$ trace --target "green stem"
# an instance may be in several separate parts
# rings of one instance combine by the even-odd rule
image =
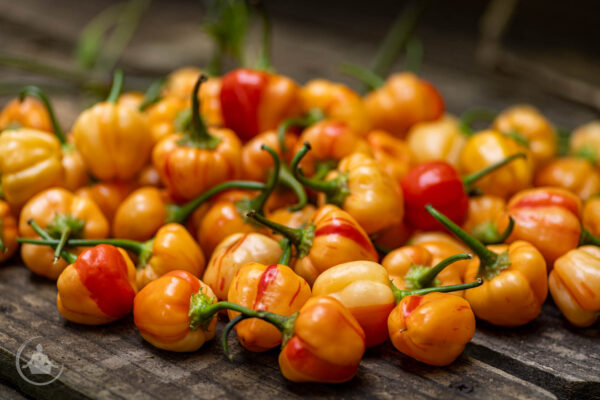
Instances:
[[[291,168],[295,178],[305,186],[315,191],[326,193],[326,202],[332,204],[342,207],[344,200],[350,193],[346,174],[339,174],[339,176],[329,181],[325,181],[308,178],[302,173],[302,170],[299,164],[301,160],[311,148],[310,144],[307,141],[302,148],[294,157],[291,164]]]
[[[481,120],[490,122],[494,120],[497,114],[493,111],[488,109],[482,108],[473,108],[466,111],[461,115],[460,120],[460,129],[465,135],[470,136],[475,132],[472,128],[472,124],[477,121]]]
[[[285,164],[281,166],[279,176],[280,182],[287,187],[292,190],[298,199],[297,203],[289,208],[290,211],[296,211],[300,210],[305,207],[308,202],[308,198],[305,190],[303,185],[298,181],[294,177]]]
[[[485,245],[462,229],[443,214],[438,211],[430,204],[424,206],[428,212],[437,220],[441,223],[472,250],[480,259],[480,276],[486,268],[494,268],[499,261],[503,261],[499,255],[488,249]]]
[[[45,231],[32,219],[27,221],[27,222],[37,234],[41,237],[46,240],[53,241],[54,239]],[[67,261],[67,263],[72,264],[76,261],[77,257],[75,254],[71,253],[64,249],[63,249],[60,254],[61,257]],[[52,244],[51,247],[55,247]]]
[[[166,78],[163,77],[154,81],[148,88],[145,93],[142,102],[139,107],[139,110],[142,111],[146,110],[149,106],[153,105],[161,99],[161,93],[164,86],[166,82]]]
[[[455,262],[463,260],[472,259],[472,255],[467,253],[461,253],[449,257],[441,261],[433,267],[426,270],[426,272],[421,275],[416,279],[417,287],[424,288],[431,286],[431,284],[437,276],[442,270],[450,265]]]
[[[356,64],[350,63],[342,63],[339,69],[341,73],[355,78],[365,85],[368,90],[374,90],[384,85],[385,81],[382,77],[369,69],[365,67]]]
[[[282,153],[287,154],[289,150],[285,143],[285,134],[289,128],[294,127],[299,127],[304,128],[314,124],[322,120],[326,117],[324,113],[321,109],[315,108],[309,111],[305,116],[301,117],[292,117],[285,120],[279,125],[277,131],[278,139]]]
[[[425,288],[421,289],[411,290],[401,290],[396,287],[390,282],[395,299],[397,304],[405,297],[413,295],[425,295],[430,293],[439,292],[441,293],[446,292],[451,292],[465,290],[480,286],[483,282],[482,278],[478,278],[478,279],[472,282],[462,284],[446,286]]]
[[[236,325],[243,320],[250,318],[242,314],[241,314],[236,317],[228,322],[224,328],[221,337],[221,343],[224,353],[229,360],[233,362],[233,356],[230,352],[228,342],[228,338],[231,331],[234,327]]]
[[[264,226],[282,235],[290,241],[297,249],[297,257],[300,258],[304,257],[311,249],[315,233],[315,227],[313,223],[308,224],[308,226],[302,229],[291,228],[269,220],[263,216],[251,210],[247,215],[247,217],[252,219]]]
[[[68,146],[67,136],[62,129],[57,119],[53,108],[47,96],[39,87],[35,86],[27,86],[22,89],[19,95],[20,101],[23,101],[26,96],[31,96],[36,98],[40,100],[44,105],[49,115],[54,132],[55,135],[59,140],[62,146]]]
[[[518,158],[526,158],[526,153],[518,153],[505,158],[505,159],[490,165],[476,172],[463,177],[462,180],[465,187],[465,192],[469,192],[473,183],[494,171],[504,166],[509,163]]]
[[[123,85],[124,75],[122,69],[116,69],[113,76],[113,81],[109,95],[106,101],[110,103],[116,103],[121,93]]]
[[[591,233],[586,229],[582,227],[579,243],[579,246],[587,245],[591,245],[600,246],[600,238],[599,238]]]
[[[278,264],[289,266],[289,263],[291,259],[292,251],[292,244],[289,239],[285,238],[279,243],[282,248],[283,251],[281,256],[278,262]]]
[[[57,263],[60,257],[61,253],[64,248],[67,241],[71,233],[71,228],[67,226],[68,227],[65,227],[61,234],[60,239],[57,244],[55,248],[55,252],[53,258],[53,264]]]
[[[262,24],[262,33],[260,54],[259,58],[257,62],[256,68],[260,70],[268,71],[272,70],[271,59],[271,54],[270,50],[271,44],[271,24],[269,15],[261,0],[256,2],[256,7],[260,15]]]
[[[474,228],[473,235],[479,240],[487,245],[492,244],[500,244],[505,242],[512,232],[514,228],[515,222],[513,217],[509,216],[509,222],[507,227],[502,234],[498,233],[496,224],[491,221],[480,225]]]
[[[201,117],[200,112],[199,90],[202,83],[208,80],[208,76],[201,74],[195,84],[191,97],[191,111],[192,117],[190,129],[188,130],[178,142],[179,145],[189,147],[194,147],[202,149],[214,150],[222,140],[217,137],[209,134],[208,130]]]
[[[417,75],[422,65],[423,55],[424,51],[422,42],[415,38],[411,38],[408,42],[406,46],[405,70],[413,73]]]
[[[264,207],[268,199],[276,188],[279,179],[281,168],[281,162],[276,152],[270,147],[265,144],[261,145],[261,149],[268,152],[273,159],[274,166],[267,183],[258,196],[253,199],[245,201],[239,201],[236,205],[244,214],[249,211],[253,210],[264,216]]]
[[[262,190],[264,190],[265,186],[262,182],[246,181],[229,181],[218,185],[214,186],[201,194],[197,197],[188,202],[183,205],[171,204],[166,204],[166,215],[165,224],[173,222],[183,224],[194,211],[201,205],[215,195],[223,191],[231,189]]]

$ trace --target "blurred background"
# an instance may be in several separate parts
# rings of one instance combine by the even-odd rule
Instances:
[[[460,0],[425,2],[413,33],[423,48],[423,56],[419,74],[433,83],[443,93],[448,111],[457,114],[476,105],[499,110],[516,103],[532,103],[558,125],[570,129],[598,117],[600,108],[600,2],[579,0],[569,2],[532,0]],[[215,46],[210,28],[215,28],[215,9],[228,1],[158,0],[111,1],[107,0],[0,0],[0,105],[4,104],[26,84],[39,84],[51,94],[63,124],[70,124],[81,110],[98,100],[110,80],[115,65],[126,70],[126,89],[143,91],[155,79],[178,67],[189,65],[204,67],[213,61]],[[368,66],[376,55],[378,47],[396,18],[407,6],[407,2],[395,0],[346,1],[322,0],[287,1],[283,0],[264,0],[272,22],[272,63],[277,72],[290,76],[300,83],[319,77],[343,82],[358,90],[362,85],[340,72],[340,65],[345,62]],[[250,14],[247,21],[248,32],[243,46],[250,65],[257,57],[261,33],[259,16]],[[405,58],[402,54],[393,65],[392,72],[405,69]],[[227,57],[222,65],[224,71],[236,66],[234,57]]]

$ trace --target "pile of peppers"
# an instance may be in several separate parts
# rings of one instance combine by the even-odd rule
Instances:
[[[143,340],[160,349],[178,352],[198,351],[217,334],[217,320],[226,321],[220,332],[225,354],[230,358],[228,336],[234,330],[242,347],[256,353],[278,348],[282,376],[294,382],[346,382],[355,376],[366,349],[390,341],[400,357],[409,357],[433,366],[447,366],[459,358],[474,334],[477,320],[508,330],[529,323],[541,314],[548,292],[568,322],[578,328],[597,324],[600,313],[600,120],[574,129],[566,149],[556,126],[532,105],[516,105],[498,113],[473,108],[457,118],[445,112],[443,97],[433,84],[412,73],[394,73],[363,96],[342,84],[317,78],[303,85],[270,70],[239,68],[220,76],[207,76],[199,68],[187,67],[173,72],[145,95],[123,91],[125,76],[117,70],[107,99],[83,111],[69,130],[61,127],[49,97],[39,87],[27,86],[0,111],[0,263],[7,264],[16,253],[31,272],[57,282],[57,309],[66,320],[85,325],[104,325],[131,315]]]

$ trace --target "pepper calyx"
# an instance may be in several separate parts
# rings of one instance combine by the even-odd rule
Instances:
[[[219,309],[215,309],[214,305],[216,298],[214,297],[210,297],[201,290],[199,292],[192,295],[190,299],[190,307],[188,315],[190,319],[189,327],[193,330],[201,329],[204,330],[208,330],[208,327]]]
[[[423,276],[432,268],[427,266],[412,264],[405,276],[404,275],[405,287],[408,289],[421,289],[425,286],[422,285]],[[441,281],[437,277],[427,286],[432,287],[436,287],[441,285]]]
[[[481,262],[480,267],[479,273],[478,275],[489,281],[495,277],[500,274],[500,272],[508,268],[511,264],[510,257],[508,251],[503,251],[505,252],[500,253],[494,263],[488,264]]]

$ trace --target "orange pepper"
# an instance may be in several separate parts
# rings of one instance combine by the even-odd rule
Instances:
[[[326,205],[319,208],[307,226],[299,229],[290,228],[273,222],[259,214],[251,212],[248,216],[263,225],[286,237],[296,248],[296,260],[294,270],[311,284],[324,271],[336,265],[347,262],[360,260],[377,261],[378,255],[368,236],[353,217],[344,211],[333,205]]]
[[[463,243],[459,241],[449,234],[445,232],[437,231],[418,231],[412,235],[409,239],[407,243],[411,245],[418,245],[425,244],[429,242],[440,242],[451,246],[449,251],[457,251],[454,249],[460,249],[456,252],[464,252],[470,250]],[[444,254],[442,248],[436,246],[428,249],[436,255],[438,251],[443,252],[439,254]]]
[[[114,181],[112,182],[100,182],[87,186],[78,189],[74,194],[77,196],[88,198],[96,203],[109,223],[112,223],[114,217],[117,210],[120,205],[134,189],[136,185],[132,182],[124,182]]]
[[[272,312],[284,316],[290,316],[299,311],[311,295],[311,289],[307,282],[296,274],[288,266],[280,264],[272,264],[268,266],[258,263],[252,262],[245,265],[237,271],[228,291],[228,301],[247,307],[253,310]],[[266,351],[279,346],[282,342],[281,332],[274,326],[260,319],[248,319],[238,323],[235,327],[239,341],[246,349],[256,352]],[[229,309],[228,314],[231,321],[241,313]]]
[[[170,194],[174,199],[186,201],[192,199],[208,189],[218,184],[241,176],[241,143],[233,131],[223,128],[207,128],[201,120],[199,112],[199,104],[197,95],[199,87],[206,79],[203,75],[197,80],[192,99],[192,122],[189,130],[181,134],[169,135],[155,145],[152,156],[153,163]]]
[[[470,136],[463,148],[460,157],[460,169],[463,174],[469,175],[501,161],[514,154],[523,153],[527,154],[527,159],[517,159],[479,179],[476,186],[485,194],[494,195],[506,198],[513,194],[530,186],[533,176],[533,168],[531,158],[528,150],[500,132],[492,130],[486,130]]]
[[[184,98],[173,96],[165,96],[153,104],[148,107],[145,111],[152,135],[153,143],[157,143],[163,138],[175,133],[175,121],[179,113],[189,108],[189,100]]]
[[[314,205],[309,204],[297,211],[293,211],[286,207],[276,209],[269,213],[268,214],[268,218],[272,221],[291,228],[299,228],[304,225],[309,223],[312,219],[317,209]],[[274,237],[281,239],[281,235],[274,234]]]
[[[59,311],[65,319],[76,323],[88,325],[100,325],[110,323],[120,319],[131,312],[137,290],[134,265],[125,251],[109,245],[100,245],[83,251],[77,258],[72,253],[68,258],[69,264],[60,275],[57,282],[58,293],[57,298],[57,306]]]
[[[45,107],[39,100],[32,98],[21,99],[16,97],[4,107],[0,113],[0,132],[4,130],[26,128],[39,131],[52,132],[53,130],[49,115]]]
[[[123,93],[118,97],[117,101],[117,105],[138,110],[142,106],[144,99],[144,94],[140,92],[134,91],[130,91],[132,92],[127,92]]]
[[[574,130],[569,137],[570,154],[587,158],[596,163],[597,166],[600,166],[600,121],[596,120],[583,125]]]
[[[397,248],[405,244],[411,236],[413,232],[413,228],[403,219],[402,221],[382,230],[370,235],[374,245],[379,252],[388,253],[393,249]]]
[[[557,137],[554,129],[550,122],[534,107],[527,105],[516,105],[505,110],[496,117],[493,123],[493,128],[514,138],[518,141],[526,143],[531,153],[533,162],[536,168],[541,167],[553,158],[557,152]]]
[[[412,162],[412,156],[407,143],[397,138],[382,130],[374,130],[369,133],[366,138],[374,158],[379,164],[381,168],[397,182],[400,182],[409,170]]]
[[[478,257],[470,262],[465,273],[465,281],[471,281],[479,277],[484,279],[482,286],[466,291],[465,298],[470,304],[476,316],[492,324],[507,327],[521,326],[533,320],[540,314],[542,305],[547,297],[548,289],[546,263],[543,256],[533,245],[521,240],[516,241],[509,245],[494,245],[487,247],[482,243],[468,234],[442,214],[428,204],[427,209],[433,216],[468,246]]]
[[[600,234],[600,196],[594,196],[589,198],[584,202],[582,214],[582,224],[592,235],[599,236]]]
[[[365,106],[360,96],[355,92],[343,84],[336,83],[321,79],[316,79],[309,82],[301,89],[300,94],[302,106],[302,110],[307,113],[315,109],[319,109],[323,111],[327,118],[333,121],[344,122],[349,128],[360,136],[364,136],[370,128],[370,124]]]
[[[459,161],[461,152],[467,140],[466,135],[460,130],[458,120],[456,117],[447,114],[437,120],[417,123],[411,127],[406,136],[406,142],[409,148],[415,164],[419,164],[431,161],[443,160],[457,168],[459,167]]]
[[[370,234],[402,222],[404,212],[404,206],[401,188],[399,184],[380,168],[375,159],[363,153],[353,153],[343,158],[336,169],[328,173],[324,180],[309,179],[304,176],[301,170],[297,168],[299,162],[310,149],[307,143],[296,155],[292,163],[291,168],[299,182],[311,189],[321,192],[318,199],[318,204],[322,205],[327,203],[336,205],[354,217],[365,231]]]
[[[273,168],[274,162],[271,156],[261,149],[264,144],[271,148],[276,152],[280,159],[285,159],[281,148],[279,139],[275,130],[268,130],[254,137],[245,144],[242,150],[243,178],[258,181],[266,181],[269,171]],[[293,149],[298,141],[298,136],[290,132],[286,132],[284,138],[285,147],[289,149]],[[285,161],[292,161],[289,157]]]
[[[214,338],[217,321],[215,317],[205,326],[195,329],[190,329],[190,300],[194,294],[203,293],[211,300],[214,296],[211,288],[189,272],[177,270],[166,274],[145,286],[135,297],[133,310],[134,322],[142,337],[155,347],[166,350],[180,352],[190,352],[198,350],[205,342]]]
[[[0,200],[0,264],[12,257],[18,248],[17,238],[18,234],[17,229],[17,223],[16,219],[12,213],[9,205],[4,201]]]
[[[576,157],[566,157],[562,158],[557,158],[548,162],[545,166],[538,170],[534,178],[534,182],[535,186],[547,186],[560,187],[568,190],[574,193],[584,200],[600,192],[600,175],[596,166],[587,159]]]
[[[198,76],[203,73],[202,69],[192,66],[185,66],[177,69],[168,74],[164,85],[161,92],[161,96],[174,96],[187,99],[194,93],[194,85],[196,84]]]
[[[512,217],[514,221],[514,227],[506,242],[511,243],[517,241],[524,240],[535,246],[544,257],[550,270],[555,260],[570,250],[576,248],[580,240],[582,230],[580,224],[581,208],[581,200],[574,194],[561,188],[541,187],[520,192],[511,198],[507,206],[507,212],[497,219],[498,229],[505,230],[508,224],[508,217]]]
[[[28,238],[36,238],[40,234],[30,225],[29,220],[33,221],[52,238],[61,240],[61,249],[68,238],[104,238],[108,236],[109,230],[109,224],[99,208],[93,201],[87,198],[77,196],[61,188],[53,188],[39,193],[26,203],[21,212],[19,219],[19,232],[21,237]],[[33,244],[24,244],[21,248],[21,256],[25,265],[37,274],[56,280],[67,265],[66,261],[57,259],[60,251],[55,251],[47,247]]]
[[[100,180],[120,180],[125,181],[133,179],[136,175],[146,164],[149,159],[152,148],[152,139],[149,127],[145,116],[135,108],[116,104],[122,84],[122,74],[116,73],[110,96],[106,101],[97,104],[82,113],[77,119],[72,129],[75,146],[92,174]]]
[[[162,187],[162,182],[160,181],[160,177],[154,165],[151,164],[147,165],[141,170],[136,179],[137,186],[152,186],[160,188]]]
[[[437,120],[443,115],[445,106],[441,95],[433,85],[411,73],[397,73],[392,75],[385,81],[384,85],[368,94],[364,100],[368,116],[371,121],[373,128],[385,130],[398,137],[404,137],[411,126],[419,122]]]
[[[439,366],[449,365],[462,353],[466,344],[473,338],[475,331],[475,317],[468,301],[458,296],[450,295],[446,293],[431,293],[424,295],[412,295],[403,298],[390,314],[388,320],[388,327],[390,339],[395,348],[407,355],[415,359],[430,365]]]
[[[226,300],[230,289],[231,284],[238,270],[248,263],[254,262],[266,265],[276,264],[282,255],[282,249],[278,242],[267,236],[255,232],[251,233],[239,233],[231,235],[226,238],[216,247],[209,260],[205,271],[203,279],[211,288],[219,300]]]
[[[487,244],[498,243],[503,242],[505,238],[498,231],[496,225],[496,221],[498,217],[504,214],[506,210],[506,201],[501,197],[489,195],[483,195],[481,196],[471,197],[469,203],[469,207],[466,221],[463,224],[463,229],[474,236],[481,241]]]
[[[554,267],[549,276],[549,287],[553,300],[570,323],[579,327],[587,327],[593,325],[598,320],[600,313],[600,248],[596,246],[584,246],[568,252],[555,261]]]

